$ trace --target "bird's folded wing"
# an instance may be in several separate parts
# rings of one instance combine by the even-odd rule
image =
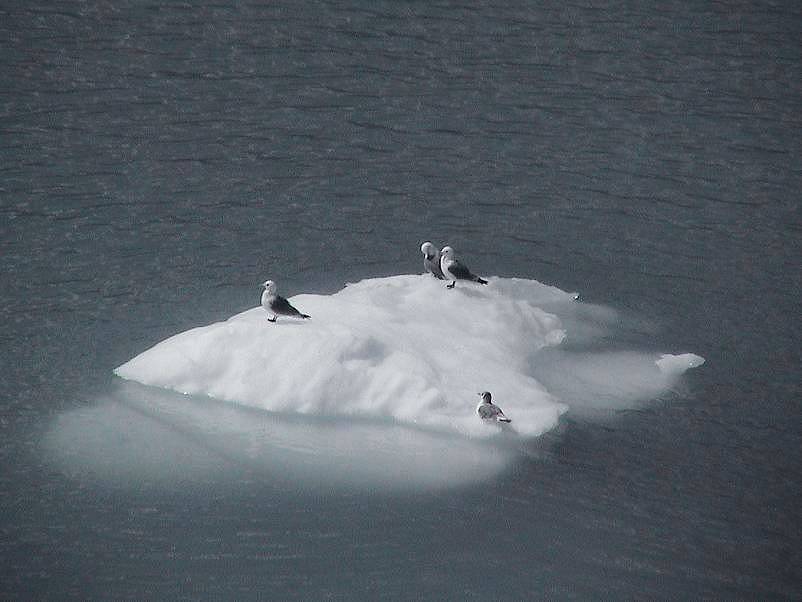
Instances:
[[[278,312],[292,314],[299,313],[297,309],[292,306],[284,297],[277,296],[271,305],[271,309]]]
[[[474,276],[466,266],[457,261],[455,261],[447,266],[451,274],[455,277],[459,279],[473,279]]]

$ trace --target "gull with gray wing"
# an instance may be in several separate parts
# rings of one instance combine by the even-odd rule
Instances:
[[[272,317],[268,317],[268,321],[275,323],[279,315],[307,320],[310,316],[301,312],[291,305],[288,300],[277,293],[277,288],[275,282],[271,280],[266,280],[261,286],[265,289],[262,294],[261,299],[261,305]]]
[[[483,420],[500,422],[503,423],[511,423],[510,419],[506,417],[500,407],[492,403],[492,397],[490,392],[486,391],[479,394],[482,398],[482,400],[477,407],[477,413]]]
[[[447,285],[447,288],[454,288],[457,280],[466,280],[486,285],[487,281],[474,274],[463,264],[456,259],[453,247],[447,246],[441,250],[440,265],[443,274],[447,280],[451,280],[451,284]]]
[[[423,264],[426,271],[439,280],[444,280],[444,277],[440,267],[440,251],[431,242],[427,241],[421,245],[421,251],[424,257]]]

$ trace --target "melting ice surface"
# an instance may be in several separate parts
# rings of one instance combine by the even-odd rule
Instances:
[[[232,466],[278,479],[287,474],[310,483],[332,482],[384,487],[441,487],[479,480],[503,468],[522,449],[520,442],[554,428],[563,412],[630,407],[650,400],[672,386],[681,373],[704,362],[700,356],[612,350],[598,343],[619,327],[622,318],[613,310],[576,301],[576,296],[532,280],[492,278],[487,286],[460,283],[452,290],[426,274],[361,280],[332,295],[297,295],[290,302],[313,318],[302,322],[284,318],[273,324],[260,306],[218,323],[189,330],[161,342],[114,370],[121,378],[148,386],[124,382],[106,403],[61,416],[47,441],[62,463],[71,458],[94,474],[122,475],[134,471],[165,480]],[[513,423],[508,426],[484,423],[474,412],[482,390],[488,390]]]
[[[187,331],[163,341],[115,370],[123,378],[188,394],[198,394],[272,411],[322,415],[389,418],[400,423],[474,436],[487,436],[498,432],[499,426],[484,423],[474,414],[479,392],[489,390],[513,422],[512,428],[522,436],[536,436],[554,427],[573,400],[556,398],[536,377],[539,351],[559,348],[570,334],[557,314],[544,308],[573,304],[575,296],[531,280],[494,278],[487,287],[462,283],[450,291],[443,283],[425,275],[406,275],[360,281],[332,295],[298,295],[291,302],[314,317],[302,322],[280,317],[277,323],[268,322],[266,312],[259,307],[240,313],[225,321]],[[602,361],[594,369],[600,374],[612,372],[614,381],[626,380],[625,372],[641,371],[637,378],[652,381],[647,393],[652,394],[667,386],[669,378],[704,360],[691,354],[646,359],[642,366],[636,353],[623,365]]]
[[[502,470],[517,453],[513,446],[403,426],[390,421],[362,420],[352,417],[305,416],[260,411],[207,398],[182,395],[129,382],[121,382],[98,404],[78,408],[58,416],[42,445],[50,459],[69,473],[135,488],[148,484],[164,488],[176,488],[212,482],[229,482],[266,481],[287,490],[329,490],[333,488],[392,491],[446,488],[482,480]]]
[[[558,345],[565,335],[560,320],[525,298],[527,287],[537,292],[568,296],[524,280],[511,290],[495,283],[481,288],[472,284],[449,289],[431,277],[410,275],[360,281],[332,295],[298,295],[290,301],[313,318],[304,322],[282,319],[270,324],[262,307],[251,309],[222,322],[180,333],[145,352],[115,370],[120,377],[189,394],[200,394],[273,411],[313,414],[388,417],[398,422],[477,436],[495,433],[499,428],[482,423],[475,413],[479,392],[490,389],[521,434],[534,436],[554,427],[567,406],[552,396],[529,374],[528,365],[534,353],[544,346]]]

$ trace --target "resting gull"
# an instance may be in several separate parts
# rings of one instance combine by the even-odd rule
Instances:
[[[424,256],[423,264],[426,271],[431,274],[436,278],[440,280],[444,280],[444,277],[440,267],[440,263],[439,250],[431,242],[427,241],[421,245],[421,251]]]
[[[442,249],[441,253],[440,264],[441,270],[446,279],[451,280],[451,284],[447,285],[447,288],[454,288],[457,280],[467,280],[487,285],[487,281],[475,275],[463,264],[456,259],[453,248],[448,245]]]
[[[479,394],[482,398],[482,400],[477,407],[477,412],[482,420],[495,421],[505,423],[509,423],[512,421],[505,416],[501,408],[491,402],[491,392],[486,391]]]
[[[276,322],[279,315],[297,318],[306,319],[310,318],[309,315],[302,313],[290,304],[287,299],[277,294],[277,288],[275,282],[270,279],[261,284],[265,289],[261,297],[261,305],[268,313],[272,314],[272,318],[268,317],[269,322]]]

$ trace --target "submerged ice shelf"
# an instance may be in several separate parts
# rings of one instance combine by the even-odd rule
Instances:
[[[493,278],[487,287],[462,285],[451,291],[429,276],[405,275],[360,281],[332,295],[298,295],[291,302],[313,317],[300,323],[283,318],[273,325],[261,307],[250,309],[221,322],[183,332],[160,343],[114,370],[122,378],[183,393],[201,395],[273,411],[326,415],[353,415],[389,419],[407,424],[477,436],[498,433],[498,426],[485,424],[476,417],[477,392],[489,389],[513,420],[512,428],[523,436],[536,436],[554,427],[573,400],[558,397],[538,380],[538,356],[543,350],[558,349],[570,333],[559,311],[577,305],[573,295],[531,280]],[[653,379],[656,391],[686,369],[705,361],[694,354],[656,356],[640,362],[640,378]],[[577,332],[586,332],[589,325],[573,319]]]

